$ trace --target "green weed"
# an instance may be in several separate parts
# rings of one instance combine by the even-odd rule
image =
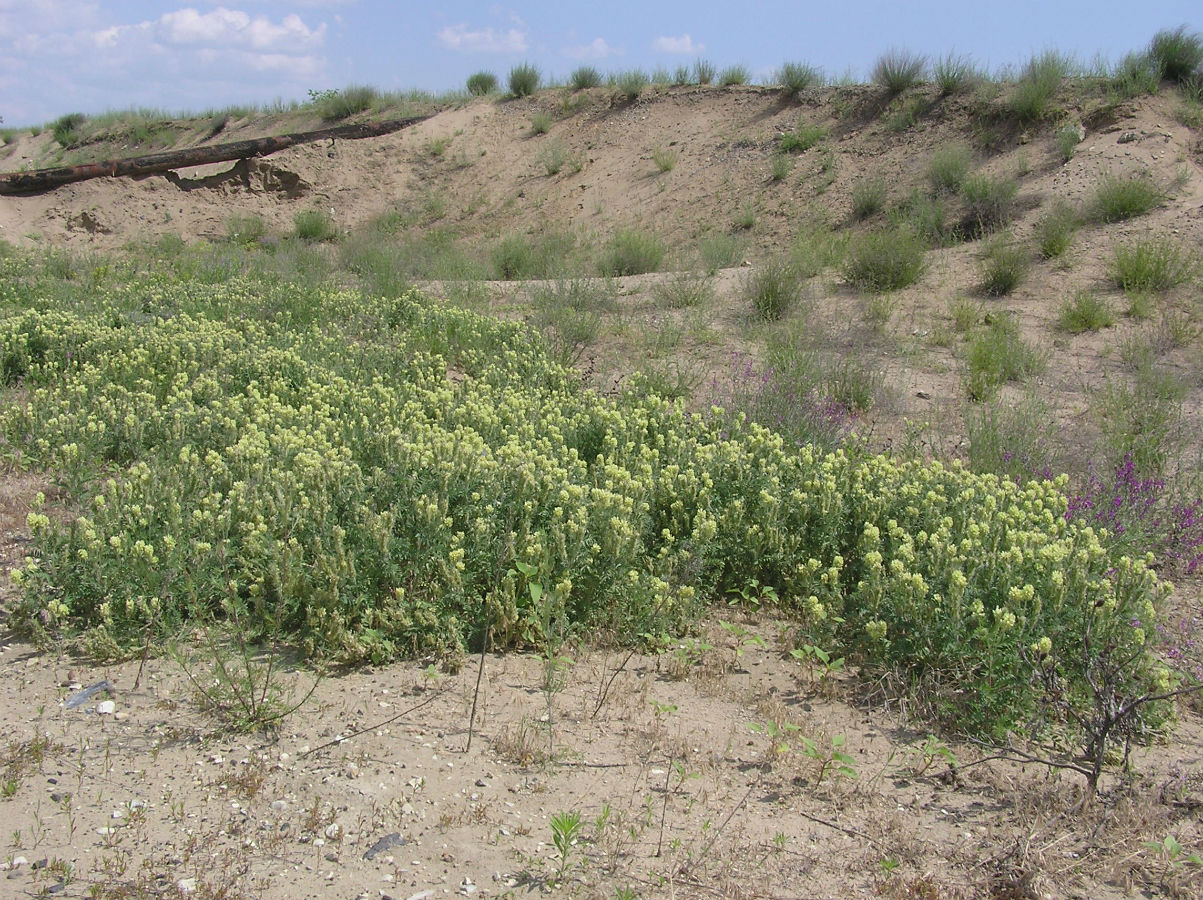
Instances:
[[[1046,363],[1045,354],[1030,345],[1020,336],[1017,322],[1012,315],[993,315],[988,326],[972,338],[966,353],[966,372],[964,378],[967,394],[972,400],[983,401],[992,398],[1000,386],[1011,381],[1021,381],[1044,370]]]
[[[871,80],[884,89],[888,98],[893,98],[921,82],[926,70],[926,58],[904,49],[892,49],[876,60],[871,75]]]
[[[960,191],[961,187],[967,176],[972,164],[972,154],[968,147],[958,143],[950,143],[942,146],[933,153],[927,166],[927,178],[933,190],[937,193],[955,194]]]
[[[1128,294],[1137,294],[1168,291],[1189,281],[1195,274],[1198,268],[1194,257],[1179,244],[1168,238],[1160,237],[1147,237],[1129,241],[1115,246],[1108,268],[1108,275],[1114,284]]]
[[[577,91],[584,90],[596,87],[601,84],[602,79],[600,73],[595,67],[589,66],[582,66],[573,70],[569,78],[569,83],[572,88]]]
[[[918,236],[908,228],[891,228],[860,235],[853,239],[843,264],[844,275],[852,285],[861,290],[878,293],[903,288],[916,282],[922,274],[924,267],[924,246]]]
[[[469,94],[473,96],[485,96],[496,93],[498,82],[496,75],[487,71],[478,71],[468,77],[466,85]]]
[[[1157,187],[1148,172],[1126,177],[1107,175],[1096,188],[1088,205],[1089,217],[1094,221],[1105,223],[1120,222],[1143,214],[1162,204],[1165,198],[1163,191]]]
[[[743,293],[761,320],[772,321],[781,319],[801,298],[802,281],[796,269],[788,261],[777,260],[765,263],[757,267],[744,278]]]
[[[1046,260],[1063,256],[1071,246],[1082,219],[1075,208],[1063,200],[1057,200],[1036,223],[1035,236],[1040,253]]]
[[[510,68],[507,81],[510,95],[516,98],[520,98],[532,95],[539,87],[541,75],[537,67],[529,63],[523,63]]]
[[[1031,265],[1030,253],[1027,247],[1007,235],[998,235],[983,250],[981,266],[982,279],[981,290],[988,296],[1003,296],[1015,290],[1024,278]]]
[[[324,209],[312,209],[298,212],[294,217],[294,231],[297,238],[310,243],[333,241],[337,239],[339,232],[329,212]]]
[[[787,62],[783,64],[777,74],[777,81],[782,87],[785,96],[789,98],[795,98],[809,87],[822,85],[822,72],[816,68],[806,63]]]
[[[887,191],[885,180],[879,177],[874,177],[860,180],[853,186],[852,195],[852,218],[857,221],[862,221],[880,212],[885,206]]]
[[[1082,290],[1064,302],[1059,309],[1057,324],[1061,330],[1074,334],[1095,331],[1112,326],[1115,321],[1114,311],[1107,300],[1088,290]]]
[[[664,243],[657,237],[636,229],[622,229],[615,233],[603,251],[598,263],[598,272],[604,276],[626,276],[655,271],[661,266],[665,253]]]

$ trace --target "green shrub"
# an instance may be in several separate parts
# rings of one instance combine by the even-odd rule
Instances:
[[[1080,216],[1075,208],[1063,200],[1057,200],[1036,223],[1035,236],[1040,253],[1046,260],[1064,255],[1072,244],[1074,236],[1080,225]]]
[[[871,79],[874,83],[885,89],[888,98],[893,98],[922,81],[926,68],[926,59],[907,50],[895,48],[878,58],[872,70]]]
[[[785,96],[789,98],[795,98],[806,89],[813,85],[817,86],[822,84],[822,74],[820,70],[808,64],[792,62],[784,63],[777,74],[777,81],[782,86]]]
[[[351,85],[339,91],[310,92],[310,95],[314,110],[324,121],[338,121],[369,109],[379,98],[379,93],[375,88],[363,85]]]
[[[86,122],[88,117],[82,113],[71,113],[60,117],[53,122],[50,127],[56,142],[63,148],[69,148],[81,140],[78,129]]]
[[[724,68],[718,75],[718,83],[722,86],[731,86],[747,84],[750,80],[751,76],[750,71],[746,65],[737,64]]]
[[[1182,83],[1197,75],[1203,62],[1203,38],[1197,33],[1189,32],[1186,25],[1182,25],[1175,29],[1159,31],[1151,41],[1149,52],[1159,70],[1162,77],[1175,82]]]
[[[965,145],[957,143],[947,143],[932,153],[927,169],[927,178],[933,190],[937,193],[958,193],[972,165],[972,152]]]
[[[509,92],[511,96],[518,98],[532,95],[539,87],[541,76],[537,67],[529,63],[524,63],[511,68],[508,77]]]
[[[930,108],[930,104],[925,97],[916,95],[907,98],[899,103],[896,110],[886,119],[886,127],[889,132],[900,133],[909,129],[918,123]]]
[[[1010,224],[1014,214],[1018,184],[1012,179],[996,178],[983,174],[966,177],[962,184],[961,192],[967,206],[966,226],[975,236],[982,236]]]
[[[599,272],[604,276],[626,276],[656,271],[663,261],[665,250],[663,243],[657,237],[635,229],[622,229],[615,233],[604,250],[598,264]]]
[[[614,83],[619,93],[628,101],[636,100],[649,83],[648,75],[640,69],[634,69],[621,72],[614,78]]]
[[[497,88],[497,76],[491,72],[485,71],[479,71],[469,76],[467,80],[467,89],[470,95],[475,96],[485,96],[494,93]]]
[[[1108,268],[1108,274],[1114,284],[1128,294],[1167,291],[1185,283],[1196,273],[1197,265],[1192,255],[1175,242],[1167,238],[1148,237],[1129,241],[1115,247]]]
[[[601,84],[602,78],[601,74],[595,67],[589,66],[582,66],[575,69],[571,74],[569,80],[571,87],[575,90],[584,90],[596,87]]]
[[[785,180],[791,172],[793,163],[789,155],[783,152],[777,152],[772,155],[770,162],[770,176],[773,182],[778,182]]]
[[[824,126],[799,121],[796,131],[781,135],[779,144],[780,150],[785,153],[796,152],[803,152],[811,148],[827,137],[828,131]]]
[[[713,82],[717,74],[717,70],[714,64],[709,61],[699,58],[693,65],[693,80],[700,85],[707,85]]]
[[[879,177],[860,179],[852,189],[852,215],[854,220],[862,221],[878,213],[884,208],[887,195],[886,181]]]
[[[932,75],[942,97],[963,93],[971,89],[981,80],[981,76],[969,58],[962,56],[949,54],[933,63]]]
[[[1106,175],[1095,190],[1089,204],[1089,217],[1094,221],[1102,223],[1112,223],[1126,220],[1143,214],[1162,204],[1166,196],[1157,186],[1149,173],[1145,172],[1133,176],[1123,177],[1111,175]]]
[[[985,401],[992,397],[1000,386],[1009,381],[1020,381],[1043,371],[1046,363],[1045,355],[1022,340],[1015,317],[1000,313],[992,317],[988,326],[973,337],[967,350],[965,383],[968,396],[975,401]]]
[[[553,122],[551,114],[545,111],[538,111],[532,115],[531,126],[531,133],[535,135],[547,134]]]
[[[1110,380],[1097,396],[1094,411],[1100,423],[1108,463],[1115,468],[1129,458],[1137,471],[1149,477],[1158,477],[1164,473],[1175,445],[1182,437],[1182,399],[1186,388],[1177,377],[1147,365],[1137,370],[1130,384],[1125,380]]]
[[[744,280],[743,291],[745,297],[752,305],[757,315],[765,321],[775,321],[783,317],[801,298],[802,280],[793,265],[784,259],[763,263],[748,273]]]
[[[504,237],[494,246],[490,254],[496,277],[501,280],[520,280],[541,277],[542,273],[538,269],[535,252],[531,242],[527,236],[514,234]]]
[[[998,235],[984,250],[981,269],[982,275],[982,292],[989,296],[1001,296],[1011,293],[1020,283],[1030,267],[1031,261],[1027,247],[1015,241],[1009,235]]]
[[[298,212],[294,217],[295,236],[307,242],[326,242],[335,240],[338,236],[338,230],[329,212],[324,209],[311,209]]]
[[[1058,328],[1075,335],[1089,331],[1096,331],[1113,325],[1115,320],[1114,312],[1107,300],[1088,290],[1082,290],[1063,303],[1058,312]]]
[[[852,241],[843,266],[843,272],[848,281],[860,290],[878,293],[903,288],[916,282],[922,274],[924,266],[924,246],[918,236],[908,228],[893,228],[860,235]]]

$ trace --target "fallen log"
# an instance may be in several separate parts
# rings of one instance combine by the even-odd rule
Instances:
[[[293,146],[322,140],[359,139],[386,135],[425,120],[429,116],[417,116],[383,122],[340,126],[331,128],[178,150],[88,164],[22,172],[0,173],[0,194],[15,194],[48,191],[65,184],[101,177],[118,177],[139,176],[165,172],[176,169],[268,155]]]

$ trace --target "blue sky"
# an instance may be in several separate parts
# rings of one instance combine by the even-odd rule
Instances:
[[[1183,25],[1203,31],[1198,0],[1032,2],[1019,0],[982,5],[941,0],[747,2],[611,0],[592,5],[563,2],[385,2],[381,0],[224,0],[220,2],[91,2],[87,0],[0,0],[0,115],[8,127],[41,124],[68,112],[95,113],[138,106],[193,112],[235,104],[305,99],[308,91],[364,83],[388,90],[418,88],[436,92],[462,87],[468,74],[486,68],[503,80],[511,65],[530,60],[548,75],[564,77],[579,65],[590,64],[605,72],[638,67],[671,69],[702,57],[720,66],[746,64],[756,80],[766,80],[783,61],[807,61],[834,77],[865,78],[877,56],[895,46],[932,56],[963,53],[990,70],[1023,63],[1033,53],[1053,46],[1088,62],[1098,54],[1113,61],[1145,45],[1157,30]]]

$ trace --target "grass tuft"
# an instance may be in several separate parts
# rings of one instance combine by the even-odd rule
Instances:
[[[338,121],[369,109],[380,97],[379,93],[374,87],[363,85],[351,85],[339,91],[323,91],[311,95],[315,112],[325,121]]]
[[[746,85],[751,79],[751,75],[750,71],[746,65],[739,64],[725,67],[718,75],[718,83],[722,86],[727,86]]]
[[[982,265],[982,292],[988,296],[1002,296],[1013,292],[1021,282],[1029,269],[1031,261],[1028,249],[1023,245],[1015,241],[1008,235],[999,235],[990,242],[983,252]]]
[[[1062,256],[1068,251],[1082,219],[1076,209],[1064,200],[1059,200],[1054,203],[1036,223],[1035,236],[1040,253],[1046,260]]]
[[[338,230],[330,214],[326,209],[315,209],[299,211],[294,218],[295,237],[310,243],[325,242],[336,240],[338,236]]]
[[[890,50],[877,59],[872,71],[871,79],[874,83],[885,89],[888,98],[895,97],[922,81],[926,68],[926,58],[904,49],[895,48]]]
[[[615,76],[614,84],[619,94],[629,102],[636,100],[649,83],[648,75],[643,70],[634,69],[622,72]]]
[[[757,267],[745,277],[743,287],[744,295],[751,303],[757,315],[765,321],[778,321],[801,299],[802,280],[796,268],[788,260],[774,260]]]
[[[692,69],[693,79],[698,85],[706,85],[710,84],[714,81],[717,74],[717,69],[713,63],[707,60],[699,58],[694,64]]]
[[[967,177],[962,185],[961,192],[967,206],[966,224],[975,236],[982,236],[1010,224],[1014,214],[1018,183],[1012,179],[997,178],[982,174]]]
[[[584,90],[596,87],[601,84],[602,78],[600,73],[595,67],[589,66],[581,66],[574,70],[569,77],[569,83],[573,90]]]
[[[903,288],[916,282],[922,274],[924,266],[924,244],[910,228],[898,227],[863,234],[853,240],[844,261],[843,272],[848,281],[860,290],[877,293]]]
[[[1021,123],[1028,124],[1048,118],[1053,113],[1053,101],[1064,80],[1075,68],[1072,58],[1055,50],[1048,50],[1031,58],[1025,67],[1018,82],[1014,85],[1008,100],[1009,109]]]
[[[932,75],[942,97],[963,93],[971,89],[983,78],[969,58],[953,54],[949,54],[933,63]]]
[[[466,84],[469,94],[473,96],[486,96],[492,94],[496,91],[498,82],[496,75],[491,72],[485,71],[479,71],[469,76]]]
[[[1046,364],[1045,355],[1021,339],[1015,316],[1003,314],[991,317],[988,325],[973,337],[967,350],[965,384],[968,395],[974,401],[985,401],[994,396],[1000,386],[1010,381],[1019,381],[1043,371]]]
[[[635,229],[624,229],[615,233],[603,252],[598,264],[599,273],[605,276],[627,276],[656,271],[662,263],[665,253],[664,243],[657,237]]]
[[[1107,300],[1088,290],[1082,290],[1063,303],[1059,310],[1057,324],[1060,330],[1073,334],[1078,334],[1090,331],[1096,331],[1114,325],[1116,314]]]
[[[885,179],[878,177],[874,177],[860,180],[852,189],[852,215],[854,220],[862,221],[878,213],[884,208],[887,196],[887,189]]]
[[[927,170],[927,178],[933,190],[937,193],[957,193],[965,180],[972,164],[972,152],[967,146],[957,143],[951,143],[942,146],[931,155]]]
[[[779,144],[781,152],[787,153],[794,152],[803,152],[810,149],[827,137],[828,131],[825,127],[815,124],[807,124],[800,120],[797,128],[792,132],[781,135]]]
[[[1198,76],[1200,68],[1203,64],[1203,37],[1198,33],[1189,32],[1185,24],[1173,30],[1164,30],[1157,33],[1151,41],[1149,54],[1155,62],[1163,78],[1179,83],[1183,83]]]
[[[822,74],[820,70],[806,63],[787,62],[783,64],[777,75],[777,80],[787,98],[795,98],[812,85],[817,86],[822,84]]]
[[[508,86],[511,96],[518,98],[529,96],[537,90],[540,82],[541,76],[537,67],[528,62],[512,67],[508,76]]]
[[[1183,284],[1194,275],[1197,267],[1194,257],[1171,239],[1148,237],[1115,246],[1112,259],[1108,267],[1108,274],[1114,284],[1129,294],[1167,291]]]
[[[1109,175],[1105,177],[1095,190],[1089,205],[1089,218],[1099,223],[1115,223],[1139,216],[1160,205],[1165,200],[1165,195],[1154,182],[1150,174],[1145,173],[1124,177]]]

